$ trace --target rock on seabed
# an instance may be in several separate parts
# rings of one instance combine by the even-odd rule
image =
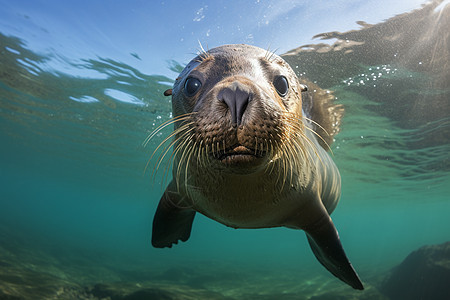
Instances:
[[[450,242],[438,245],[424,246],[408,255],[406,259],[398,266],[393,269],[390,276],[382,283],[381,291],[391,299],[408,299],[413,300],[420,299],[425,300],[429,299],[438,300],[450,299]]]

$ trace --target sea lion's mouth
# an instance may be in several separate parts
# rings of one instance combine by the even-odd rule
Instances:
[[[229,165],[244,165],[253,163],[265,156],[264,155],[264,152],[258,151],[253,150],[241,145],[237,145],[222,152],[216,153],[215,158],[224,164]]]

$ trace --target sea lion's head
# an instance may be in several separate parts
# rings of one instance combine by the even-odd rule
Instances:
[[[199,165],[225,172],[244,174],[268,168],[270,164],[284,156],[296,156],[302,147],[300,140],[303,136],[302,109],[301,91],[306,89],[299,82],[293,70],[281,57],[261,48],[247,45],[225,45],[201,53],[188,64],[176,80],[172,90],[165,91],[168,95],[172,94],[172,101],[175,129],[174,155],[181,165]]]

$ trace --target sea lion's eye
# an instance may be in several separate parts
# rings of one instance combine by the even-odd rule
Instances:
[[[289,87],[289,85],[287,80],[285,76],[277,76],[274,81],[273,84],[279,95],[283,97],[287,95]]]
[[[191,77],[186,80],[184,88],[186,96],[191,97],[195,95],[199,90],[202,85],[200,81],[196,78]]]

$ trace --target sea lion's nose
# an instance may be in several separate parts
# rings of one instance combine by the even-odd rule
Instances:
[[[224,102],[228,107],[230,111],[233,124],[241,125],[242,118],[250,100],[251,96],[251,92],[249,88],[243,84],[237,81],[224,88],[218,93],[218,100]]]

